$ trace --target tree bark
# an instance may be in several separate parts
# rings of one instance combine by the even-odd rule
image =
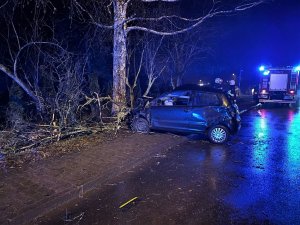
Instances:
[[[130,106],[132,110],[134,107],[135,97],[134,93],[134,89],[132,88],[130,88]]]
[[[126,58],[127,54],[126,43],[126,27],[124,22],[126,18],[127,5],[124,0],[114,0],[114,35],[113,58],[113,100],[112,113],[114,114],[120,111],[126,104]]]

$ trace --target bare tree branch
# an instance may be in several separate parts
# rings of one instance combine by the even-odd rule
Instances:
[[[37,103],[39,108],[41,108],[41,105],[39,99],[37,97],[25,84],[17,77],[6,67],[4,65],[0,64],[0,70],[13,80],[30,96],[34,101],[35,102]]]
[[[114,25],[106,25],[96,22],[96,21],[89,11],[86,10],[82,5],[77,2],[79,1],[73,0],[75,3],[79,8],[81,10],[87,14],[91,20],[93,22],[91,23],[97,26],[97,27],[109,29],[113,29],[114,27]]]
[[[201,24],[205,21],[211,18],[221,15],[226,15],[231,14],[235,12],[242,11],[252,8],[265,2],[264,0],[261,0],[256,2],[243,4],[234,8],[235,9],[229,10],[219,10],[214,7],[216,7],[216,3],[214,2],[213,6],[205,16],[194,19],[190,19],[182,17],[176,16],[165,16],[157,18],[147,18],[144,20],[156,21],[158,21],[164,19],[173,18],[177,18],[185,21],[196,22],[190,26],[186,27],[186,28],[175,31],[160,31],[140,26],[129,26],[127,29],[127,33],[133,30],[138,30],[147,32],[159,35],[163,35],[167,36],[179,34],[186,32],[195,28]],[[143,20],[142,18],[137,18],[137,20]],[[135,21],[135,18],[131,19]]]
[[[18,74],[17,76],[17,65],[19,58],[19,57],[23,50],[30,46],[35,45],[47,45],[54,46],[60,49],[64,52],[68,52],[58,44],[51,42],[30,42],[26,44],[21,47],[18,52],[14,60],[14,74],[17,78]]]
[[[135,69],[133,76],[134,76],[132,85],[129,81],[130,71],[130,66],[128,66],[128,70],[126,78],[126,84],[129,89],[130,101],[130,105],[132,109],[134,106],[135,99],[135,95],[134,92],[137,85],[138,80],[141,72],[144,56],[144,53],[145,49],[143,49],[141,55],[137,71]],[[128,56],[129,60],[130,60],[131,55]],[[135,61],[134,59],[134,68],[135,66]],[[132,54],[136,53],[135,52],[134,50]]]
[[[145,67],[146,73],[148,80],[147,87],[143,95],[145,97],[148,95],[154,83],[160,76],[165,69],[167,64],[168,58],[166,61],[158,59],[157,55],[161,47],[162,43],[164,37],[161,37],[159,42],[156,47],[150,44],[154,44],[153,40],[148,43],[146,47],[146,58]],[[155,45],[156,45],[156,41],[155,40]]]
[[[171,15],[169,16],[163,16],[155,18],[138,17],[134,17],[127,20],[126,21],[127,23],[132,22],[139,21],[143,21],[160,22],[158,21],[166,19],[168,20],[173,19],[177,19],[182,20],[188,22],[194,22],[199,21],[199,18],[189,18],[181,17],[177,15]]]
[[[0,9],[6,6],[9,1],[8,0],[5,2],[1,5],[0,4]]]

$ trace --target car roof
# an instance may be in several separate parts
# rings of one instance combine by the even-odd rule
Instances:
[[[180,86],[174,89],[174,91],[187,90],[191,90],[207,92],[221,93],[225,93],[222,90],[215,88],[211,86],[201,86],[194,84],[187,84]]]

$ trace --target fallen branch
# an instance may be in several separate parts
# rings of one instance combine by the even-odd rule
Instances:
[[[245,113],[255,108],[261,107],[261,105],[263,104],[259,103],[256,105],[252,106],[248,109],[242,110],[240,111],[240,115]]]
[[[89,134],[93,132],[86,130],[79,130],[77,131],[69,132],[65,134],[58,134],[53,136],[47,137],[42,139],[37,142],[30,145],[19,148],[19,151],[23,151],[27,149],[36,147],[42,144],[45,144],[50,142],[56,139],[60,140],[74,135],[85,134]]]

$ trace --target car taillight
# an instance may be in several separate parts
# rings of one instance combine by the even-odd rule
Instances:
[[[295,94],[295,90],[290,90],[289,93],[293,95]]]

